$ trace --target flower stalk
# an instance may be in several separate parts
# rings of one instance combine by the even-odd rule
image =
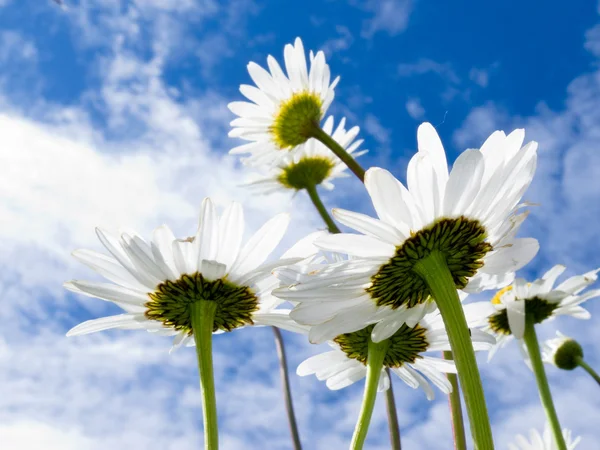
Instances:
[[[287,415],[294,448],[294,450],[301,450],[302,446],[298,430],[293,404],[289,379],[288,368],[283,339],[280,331],[277,327],[272,327],[275,337],[275,339],[280,366],[280,371],[282,382]]]
[[[389,345],[389,339],[378,343],[374,343],[369,337],[367,364],[367,371],[363,401],[351,443],[350,450],[362,450],[368,431],[376,398],[377,391],[379,380],[383,366],[383,362]]]
[[[525,332],[523,337],[529,356],[538,387],[539,396],[546,413],[547,419],[552,431],[555,441],[557,450],[567,450],[566,444],[554,405],[543,363],[533,321],[529,318],[526,318]]]
[[[335,223],[332,218],[329,214],[318,193],[315,184],[306,188],[306,192],[307,191],[312,202],[322,218],[326,224],[328,229],[330,233],[340,233],[340,230]]]
[[[389,368],[386,368],[386,373],[390,381],[390,385],[388,389],[385,393],[386,401],[386,406],[389,429],[390,436],[391,450],[401,450],[401,441],[400,432],[396,407],[391,374]]]
[[[443,319],[448,335],[458,372],[458,377],[463,390],[467,410],[471,427],[471,432],[476,448],[480,450],[493,450],[494,446],[491,429],[480,376],[464,312],[451,274],[447,266],[444,255],[435,249],[426,257],[421,259],[415,264],[414,269],[426,282],[439,309]]]
[[[322,129],[318,123],[315,123],[311,128],[309,136],[315,138],[327,147],[359,178],[361,182],[364,182],[365,171],[355,159],[334,139]]]
[[[202,399],[205,450],[218,450],[218,427],[212,353],[212,337],[215,314],[216,314],[217,303],[212,301],[198,301],[190,305],[190,315],[196,348],[200,378],[200,384]]]
[[[577,364],[582,368],[600,385],[600,375],[593,370],[581,357],[577,357],[576,360]]]
[[[452,392],[448,395],[451,416],[454,445],[455,450],[466,450],[466,439],[462,412],[460,392],[457,375],[452,373],[448,373],[447,377],[452,387]],[[444,359],[450,361],[454,360],[453,355],[451,351],[444,351],[443,354]]]

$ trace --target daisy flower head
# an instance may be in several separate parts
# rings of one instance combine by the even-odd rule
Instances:
[[[600,296],[600,289],[583,291],[597,280],[598,269],[569,278],[559,285],[554,286],[557,279],[567,267],[557,264],[540,278],[530,283],[521,278],[517,278],[513,283],[497,292],[492,301],[495,311],[489,316],[487,326],[497,337],[497,347],[501,348],[514,337],[521,340],[524,335],[526,322],[530,321],[534,324],[539,324],[560,315],[565,315],[580,319],[590,319],[590,313],[579,305],[588,300]],[[494,354],[495,348],[490,354]]]
[[[293,45],[289,44],[284,47],[285,73],[275,58],[269,55],[267,61],[269,72],[252,61],[248,66],[248,71],[256,86],[242,85],[239,90],[250,102],[241,101],[233,102],[228,105],[230,110],[239,117],[231,122],[232,129],[228,136],[251,141],[231,150],[231,154],[250,154],[243,162],[253,165],[273,164],[288,153],[297,151],[296,147],[308,140],[312,135],[314,128],[318,126],[334,98],[334,89],[339,80],[339,76],[331,82],[330,70],[322,50],[316,53],[310,52],[310,68],[307,67],[305,51],[301,40],[298,37]]]
[[[456,373],[455,362],[432,356],[427,356],[427,352],[437,352],[451,349],[441,316],[437,310],[423,317],[415,326],[402,325],[390,338],[379,382],[378,391],[389,389],[389,381],[385,369],[388,368],[408,385],[415,389],[421,387],[430,401],[434,398],[434,393],[430,385],[429,380],[445,394],[451,393],[452,387],[445,374]],[[342,389],[364,378],[367,372],[368,342],[374,326],[370,325],[363,329],[338,336],[328,343],[333,349],[327,352],[313,356],[301,363],[297,369],[297,375],[304,376],[314,374],[320,380],[326,380],[327,387],[332,390]],[[475,328],[470,335],[475,349],[484,350],[491,348],[494,342],[493,337]],[[466,317],[472,321],[481,320],[481,310],[476,302],[465,307]]]
[[[207,198],[203,202],[198,230],[194,236],[186,239],[177,239],[166,225],[158,227],[149,242],[132,232],[114,236],[101,229],[96,230],[99,239],[110,255],[88,250],[78,250],[73,253],[74,257],[106,278],[110,283],[73,280],[64,286],[74,292],[112,302],[123,309],[125,313],[84,322],[69,331],[68,336],[81,335],[109,329],[141,329],[163,335],[175,335],[174,347],[194,344],[190,313],[191,306],[198,301],[216,302],[216,310],[213,332],[222,332],[249,325],[272,325],[296,331],[300,327],[289,318],[289,311],[276,309],[283,301],[271,295],[271,290],[280,283],[271,273],[272,269],[280,264],[288,264],[299,261],[302,257],[287,258],[272,262],[265,262],[282,238],[289,223],[289,215],[281,214],[268,221],[243,245],[244,219],[241,205],[233,202],[219,217],[211,200]]]
[[[531,429],[529,435],[529,439],[522,435],[517,435],[514,443],[509,444],[509,450],[559,450],[552,435],[550,427],[546,423],[543,434],[541,434],[535,429]],[[574,450],[580,442],[581,436],[573,439],[571,431],[565,428],[563,431],[563,435],[567,450]]]
[[[544,362],[555,365],[557,367],[564,370],[573,370],[579,366],[579,361],[583,359],[584,356],[583,349],[579,343],[573,339],[564,335],[560,331],[556,331],[556,338],[547,340],[542,344],[541,351]]]
[[[420,262],[431,257],[442,258],[449,270],[456,288],[469,293],[508,285],[514,278],[514,272],[530,261],[539,250],[537,239],[514,237],[528,212],[519,212],[519,203],[535,172],[537,157],[537,143],[531,142],[522,147],[524,130],[516,130],[507,136],[501,131],[494,132],[479,149],[468,149],[460,155],[449,173],[443,146],[433,126],[425,122],[418,129],[418,151],[408,163],[407,188],[385,169],[371,168],[366,173],[365,184],[379,218],[340,209],[333,209],[333,216],[341,223],[355,230],[360,234],[342,233],[319,238],[315,243],[323,250],[351,255],[353,259],[330,267],[315,274],[300,276],[294,288],[277,290],[276,295],[302,302],[291,314],[300,324],[328,326],[330,336],[358,330],[370,323],[378,322],[373,331],[373,340],[379,342],[391,334],[403,323],[414,324],[426,313],[435,308],[428,285],[418,272]]]
[[[348,176],[346,172],[347,166],[332,152],[323,144],[315,139],[311,139],[299,146],[295,152],[284,155],[274,167],[267,166],[268,174],[247,185],[264,194],[280,191],[311,189],[319,184],[331,191],[334,187],[332,180]],[[367,150],[357,151],[363,140],[356,140],[360,128],[356,126],[348,130],[345,129],[346,119],[342,118],[334,129],[334,118],[330,115],[323,125],[323,131],[329,135],[349,154],[355,157],[365,154]]]

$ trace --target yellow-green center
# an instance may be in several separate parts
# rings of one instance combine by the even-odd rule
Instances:
[[[421,276],[414,271],[414,267],[417,262],[427,257],[433,251],[438,251],[443,254],[457,289],[462,289],[467,285],[468,281],[483,265],[483,258],[493,247],[485,240],[487,235],[484,227],[476,220],[461,217],[453,219],[442,219],[429,226],[411,235],[401,246],[397,247],[395,255],[372,277],[372,284],[367,290],[378,306],[388,306],[395,310],[404,304],[409,308],[425,302],[430,296],[430,289]]]
[[[413,329],[404,324],[400,328],[395,334],[388,339],[390,343],[384,359],[384,367],[395,368],[401,367],[404,363],[414,363],[417,359],[422,357],[420,354],[426,351],[429,345],[426,339],[426,329],[417,324]],[[374,325],[371,325],[361,330],[337,336],[334,340],[349,358],[357,360],[366,365],[368,356],[368,344]]]
[[[304,157],[298,163],[293,163],[282,169],[282,173],[279,175],[278,180],[284,187],[291,189],[300,190],[310,188],[320,184],[330,175],[334,165],[332,161],[325,157]]]
[[[252,315],[258,308],[258,299],[249,287],[235,285],[225,279],[206,281],[200,272],[190,275],[184,274],[176,281],[166,281],[160,284],[153,293],[149,293],[150,300],[145,305],[148,310],[144,313],[148,319],[156,320],[162,322],[165,326],[173,328],[178,331],[186,331],[191,335],[193,331],[190,316],[190,307],[192,303],[199,301],[209,301],[217,303],[213,331],[221,330],[229,331],[247,324],[253,324]]]
[[[538,297],[524,300],[516,300],[525,302],[525,308],[526,320],[531,320],[534,324],[538,324],[549,318],[558,305],[547,301]],[[491,329],[497,333],[507,335],[512,334],[508,320],[507,310],[504,309],[490,316],[488,320]]]
[[[270,129],[270,131],[277,146],[281,149],[290,149],[304,143],[312,134],[312,130],[319,124],[322,114],[321,108],[322,104],[320,97],[313,93],[307,92],[294,93],[288,100],[287,100],[280,105],[274,121]]]

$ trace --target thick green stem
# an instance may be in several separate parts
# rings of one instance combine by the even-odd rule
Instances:
[[[294,450],[301,450],[302,448],[301,442],[297,426],[292,399],[285,351],[283,339],[281,333],[278,328],[272,327],[275,337],[276,344],[280,365],[280,371],[284,393],[285,402],[290,430],[294,447]]]
[[[218,428],[216,402],[213,370],[212,353],[212,337],[214,321],[217,306],[216,302],[208,301],[198,301],[191,304],[190,311],[191,322],[195,340],[198,363],[199,370],[203,412],[205,450],[218,450]]]
[[[600,386],[600,377],[581,357],[577,357],[576,360],[577,364],[585,370]]]
[[[326,146],[359,178],[361,182],[364,182],[365,171],[349,153],[333,139],[330,135],[323,131],[319,124],[315,124],[311,129],[310,136],[318,140]]]
[[[330,233],[340,233],[339,229],[329,214],[326,208],[320,198],[318,194],[316,186],[306,187],[306,189],[314,205],[326,224]]]
[[[391,373],[390,369],[386,367],[386,373],[389,379],[390,384],[388,389],[385,394],[386,396],[386,406],[391,446],[391,450],[401,450],[401,442],[397,411],[395,403]]]
[[[543,406],[546,412],[547,419],[552,430],[557,448],[557,450],[565,450],[567,449],[553,401],[543,363],[533,321],[527,318],[524,336],[523,338],[528,352],[532,367],[537,383],[539,395]]]
[[[367,371],[363,401],[351,444],[350,450],[362,450],[367,435],[370,422],[376,397],[379,379],[382,371],[383,363],[389,344],[388,339],[379,343],[375,343],[369,338],[367,362]]]
[[[435,250],[415,264],[414,269],[426,282],[439,309],[447,331],[458,372],[458,376],[462,388],[471,427],[471,433],[477,450],[493,450],[494,446],[491,429],[480,376],[476,361],[473,347],[463,309],[451,274],[448,268],[443,254]]]
[[[449,395],[449,401],[455,450],[466,450],[467,446],[462,412],[460,392],[457,375],[452,373],[448,373],[447,377],[452,387],[452,391]],[[451,361],[454,359],[451,351],[444,351],[443,354],[444,359]]]

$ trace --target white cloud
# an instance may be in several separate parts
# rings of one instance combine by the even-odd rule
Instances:
[[[425,111],[423,107],[419,98],[412,98],[406,101],[405,107],[408,113],[412,118],[418,120],[423,118]]]
[[[436,74],[452,84],[459,84],[460,79],[452,67],[450,63],[440,63],[430,59],[423,58],[414,63],[402,63],[398,65],[398,75],[402,77],[409,77],[431,73]]]
[[[327,56],[329,57],[333,54],[346,50],[353,44],[354,38],[349,28],[343,25],[336,25],[335,28],[337,35],[335,38],[331,38],[325,41],[319,48],[324,51]]]
[[[350,3],[372,14],[371,18],[364,20],[361,35],[365,38],[370,39],[378,32],[386,32],[389,36],[394,36],[402,32],[407,28],[409,19],[414,7],[414,0],[357,0]]]
[[[471,81],[483,88],[487,87],[489,82],[489,71],[484,69],[472,68],[469,73],[469,77]]]

